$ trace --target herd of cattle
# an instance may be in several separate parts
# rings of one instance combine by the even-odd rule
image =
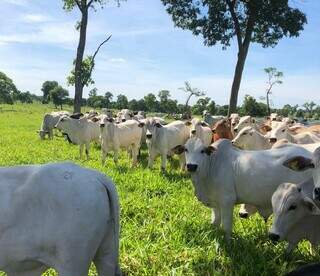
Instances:
[[[137,165],[140,147],[145,144],[148,151],[148,167],[152,168],[156,156],[161,156],[161,169],[166,170],[167,158],[178,154],[181,170],[186,170],[190,173],[196,196],[200,202],[212,209],[212,223],[216,226],[221,226],[228,241],[232,232],[234,206],[241,204],[239,215],[244,219],[257,212],[267,221],[273,213],[273,222],[269,234],[270,239],[275,242],[284,240],[288,242],[287,253],[291,252],[301,240],[307,239],[314,248],[320,241],[320,125],[306,126],[291,119],[274,114],[262,121],[258,122],[250,116],[241,117],[237,114],[233,114],[228,118],[213,116],[205,112],[202,119],[194,118],[192,120],[167,122],[159,117],[146,117],[144,112],[133,113],[126,109],[121,111],[114,117],[109,110],[102,110],[101,114],[91,111],[85,114],[70,114],[66,112],[56,112],[45,114],[39,133],[41,139],[45,139],[46,135],[52,140],[54,128],[61,131],[67,141],[80,146],[80,158],[82,158],[84,147],[88,159],[91,142],[101,144],[101,160],[104,165],[108,152],[113,152],[114,161],[117,165],[120,149],[126,150],[131,158],[133,168]],[[119,203],[117,193],[113,182],[102,174],[70,163],[57,163],[53,164],[1,168],[0,191],[0,248],[5,249],[0,251],[0,269],[12,275],[39,275],[49,267],[53,267],[62,275],[87,275],[91,260],[96,264],[99,275],[119,275]],[[17,234],[19,228],[25,229],[23,235]]]

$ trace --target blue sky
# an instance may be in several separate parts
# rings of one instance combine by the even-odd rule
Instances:
[[[210,48],[203,45],[201,37],[194,37],[190,32],[175,28],[170,17],[166,12],[160,0],[128,0],[119,7],[110,3],[102,10],[90,13],[86,54],[92,54],[97,46],[107,35],[112,34],[110,42],[102,48],[97,59],[94,73],[95,85],[85,90],[85,97],[91,88],[97,87],[101,93],[111,91],[116,95],[122,93],[127,95],[129,99],[142,97],[149,92],[156,93],[161,89],[170,89],[172,97],[183,103],[185,96],[178,88],[183,86],[184,81],[189,81],[192,85],[204,91],[219,104],[228,104],[237,51],[235,43],[224,52],[219,45]],[[77,44],[78,34],[73,28],[80,15],[76,10],[68,14],[62,8],[62,0],[0,0],[1,15],[8,14],[0,17],[0,69],[13,79],[21,91],[27,90],[40,95],[41,84],[46,80],[56,80],[66,87],[66,77],[70,71]],[[308,24],[300,37],[292,39],[283,39],[277,47],[264,49],[258,45],[252,44],[248,56],[239,96],[240,103],[246,93],[258,98],[264,95],[266,78],[262,68],[274,66],[285,73],[283,85],[276,87],[272,96],[274,106],[280,106],[286,103],[299,104],[312,100],[320,105],[320,54],[319,50],[320,40],[320,0],[292,0],[293,5],[307,13]],[[73,95],[73,87],[69,87],[70,95]]]

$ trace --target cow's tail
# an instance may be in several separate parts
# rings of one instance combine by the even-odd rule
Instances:
[[[108,195],[108,199],[110,208],[110,218],[114,233],[115,251],[116,273],[116,275],[121,275],[121,272],[119,262],[119,251],[120,229],[120,217],[119,200],[117,191],[112,181],[104,176],[100,178],[100,182],[102,183],[106,190]]]

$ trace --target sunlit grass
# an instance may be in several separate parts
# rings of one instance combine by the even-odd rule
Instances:
[[[44,163],[66,160],[70,160],[86,167],[94,168],[110,176],[115,183],[120,197],[121,209],[121,263],[122,271],[127,275],[281,275],[304,263],[318,260],[319,256],[310,256],[308,243],[302,243],[290,258],[284,256],[285,244],[274,245],[267,239],[267,232],[268,226],[257,215],[248,220],[240,220],[235,211],[234,216],[234,235],[230,244],[226,244],[220,231],[212,227],[210,223],[210,210],[199,203],[194,196],[192,184],[187,174],[179,171],[177,162],[169,163],[168,172],[163,175],[159,170],[159,160],[152,171],[146,168],[147,153],[144,149],[138,168],[132,169],[130,161],[125,153],[121,155],[119,166],[115,167],[111,157],[108,158],[105,166],[101,165],[99,147],[92,146],[90,161],[79,160],[78,147],[69,145],[62,137],[54,137],[53,141],[40,141],[36,132],[39,128],[43,114],[51,110],[51,107],[40,105],[19,105],[15,106],[4,106],[0,115],[0,166],[11,166],[19,164]],[[91,268],[90,275],[96,275],[94,267]],[[48,271],[45,275],[55,275],[53,271]]]

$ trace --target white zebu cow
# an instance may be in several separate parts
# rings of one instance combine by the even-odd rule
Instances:
[[[173,154],[172,149],[179,145],[184,145],[189,137],[189,130],[185,123],[181,121],[176,121],[164,126],[159,123],[154,124],[151,130],[147,130],[147,134],[146,134],[149,153],[148,167],[152,169],[155,158],[159,155],[161,156],[161,169],[164,170],[166,169],[167,156],[171,156]],[[179,155],[180,168],[184,170],[185,164],[185,157],[184,153]]]
[[[80,159],[82,158],[84,145],[85,146],[87,159],[89,159],[90,142],[95,142],[100,143],[100,135],[99,124],[87,119],[85,116],[79,119],[74,119],[67,116],[62,116],[59,120],[56,126],[67,138],[70,143],[75,144],[80,146],[79,153],[80,151]]]
[[[129,120],[122,123],[116,124],[112,118],[105,118],[103,122],[100,123],[101,139],[102,160],[102,164],[104,164],[108,152],[113,151],[114,153],[114,161],[117,165],[118,161],[119,151],[121,148],[125,149],[131,153],[132,157],[132,166],[135,166],[137,163],[137,157],[139,152],[141,141],[143,123],[140,123],[134,120]]]
[[[59,112],[55,112],[47,113],[45,114],[42,122],[41,127],[39,131],[39,135],[41,139],[45,139],[45,135],[47,134],[49,139],[53,139],[53,130],[55,126],[59,120],[62,116],[69,115],[69,112],[65,111],[61,111]]]
[[[133,113],[128,109],[122,109],[119,113],[118,111],[117,118],[117,122],[124,122],[128,120],[131,120],[133,117]]]
[[[240,121],[240,117],[238,113],[232,113],[229,118],[231,129],[232,135],[235,136],[236,136],[235,131],[234,133],[234,129],[239,122]]]
[[[206,109],[203,113],[203,121],[207,123],[211,129],[218,121],[219,121],[225,118],[224,116],[214,116],[210,114]]]
[[[242,129],[245,127],[250,126],[254,127],[256,126],[256,122],[255,119],[250,116],[243,116],[245,117],[241,117],[238,124],[234,127],[234,132],[237,133]]]
[[[190,138],[198,138],[207,146],[209,146],[211,144],[212,140],[212,136],[213,134],[211,129],[208,125],[208,124],[204,122],[197,118],[193,118],[190,123],[190,121],[185,122],[187,123],[185,124],[190,127]]]
[[[270,137],[270,142],[273,143],[277,142],[277,141],[282,139],[286,139],[290,142],[298,144],[308,144],[313,143],[320,142],[320,136],[317,135],[311,132],[306,132],[300,133],[295,135],[291,134],[288,125],[284,122],[280,124],[275,128],[271,130]]]
[[[78,276],[87,276],[91,261],[95,263],[99,275],[120,275],[120,268],[118,263],[119,247],[119,205],[117,193],[112,181],[99,172],[90,169],[86,169],[71,163],[55,163],[57,164],[35,165],[8,167],[0,168],[0,270],[5,271],[9,275],[40,275],[47,269],[51,267],[57,270],[59,275]]]
[[[320,244],[320,210],[312,200],[312,195],[314,187],[314,182],[312,178],[300,184],[286,183],[281,184],[272,196],[272,202],[274,218],[269,234],[270,239],[276,242],[285,240],[289,243],[286,251],[289,253],[294,249],[301,240],[307,240],[311,242],[313,248]]]
[[[153,128],[154,127],[156,123],[158,123],[162,125],[166,125],[167,124],[166,121],[159,117],[148,117],[145,119],[143,119],[138,122],[142,122],[144,125],[144,127],[142,129],[142,133],[141,144],[146,144],[146,135],[147,131],[152,132]],[[147,145],[148,147],[148,144]],[[148,149],[149,151],[149,148]]]
[[[174,149],[177,153],[181,153],[185,152],[186,157],[187,169],[191,174],[192,180],[198,200],[208,207],[212,208],[213,212],[212,220],[214,224],[219,226],[222,221],[222,227],[228,239],[231,235],[232,229],[233,210],[235,205],[243,203],[256,206],[262,216],[266,219],[272,212],[271,199],[272,195],[276,189],[281,183],[288,182],[298,183],[311,176],[311,172],[298,173],[293,171],[282,165],[284,161],[294,156],[299,155],[309,157],[312,155],[307,151],[298,147],[290,147],[261,151],[242,151],[234,148],[229,140],[223,139],[216,142],[208,147],[204,146],[200,139],[189,139],[185,146],[178,146]]]
[[[232,141],[233,145],[239,148],[246,150],[259,150],[270,149],[272,145],[270,144],[269,139],[254,128],[250,126],[246,127],[244,127],[236,136]]]

